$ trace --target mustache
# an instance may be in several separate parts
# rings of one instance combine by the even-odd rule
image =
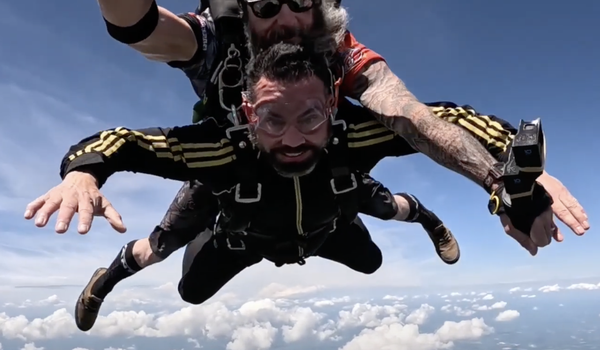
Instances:
[[[263,39],[266,44],[271,45],[281,42],[286,42],[291,40],[297,37],[303,38],[305,35],[305,30],[298,28],[289,27],[285,26],[285,27],[278,26],[272,28],[268,30],[264,39]]]
[[[307,144],[305,144],[295,147],[283,146],[271,149],[271,153],[299,153],[303,152],[319,150],[320,149],[316,146]]]

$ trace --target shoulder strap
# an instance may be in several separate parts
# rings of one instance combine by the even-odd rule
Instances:
[[[215,28],[219,44],[219,50],[218,57],[215,59],[211,68],[211,78],[207,85],[205,93],[206,114],[215,117],[225,115],[228,120],[234,125],[240,125],[246,121],[241,112],[242,94],[245,84],[245,67],[248,55],[246,49],[243,25],[241,18],[231,17],[222,17],[217,21],[215,18]]]
[[[349,166],[349,158],[346,125],[345,120],[337,119],[332,122],[333,135],[327,149],[329,162],[331,169],[332,178],[330,181],[332,191],[335,196],[342,215],[347,219],[351,221],[358,215],[359,205],[358,193],[357,189],[361,184],[352,170]]]
[[[250,130],[248,125],[239,125],[228,128],[226,132],[233,148],[236,159],[234,163],[238,183],[231,189],[231,193],[227,197],[227,205],[229,213],[226,213],[227,217],[225,230],[235,232],[242,232],[247,229],[262,197],[262,185],[258,180],[258,168],[257,153],[251,142],[250,135]]]
[[[201,0],[201,7],[210,8],[211,15],[216,22],[220,22],[219,21],[224,18],[237,18],[241,19],[242,15],[240,7],[237,0]]]

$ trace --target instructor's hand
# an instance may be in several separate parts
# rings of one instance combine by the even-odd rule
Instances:
[[[573,197],[569,191],[559,180],[545,172],[536,180],[546,189],[546,190],[553,199],[552,209],[557,218],[572,230],[576,235],[583,235],[590,227],[587,215],[584,209],[574,196]],[[561,232],[557,229],[557,241],[561,242],[564,238]]]
[[[68,229],[75,212],[79,213],[78,233],[83,234],[88,233],[91,227],[94,216],[104,216],[112,227],[120,233],[124,233],[126,229],[119,214],[110,203],[99,191],[96,179],[88,173],[73,171],[64,178],[63,182],[29,204],[26,209],[24,216],[27,220],[32,219],[35,215],[35,225],[38,227],[45,227],[48,222],[50,217],[58,210],[58,216],[55,231],[58,233],[65,233]]]
[[[536,218],[533,222],[529,236],[525,234],[513,226],[509,217],[505,214],[500,214],[500,219],[506,233],[515,240],[533,256],[537,254],[539,248],[545,247],[551,243],[553,239],[559,241],[559,232],[553,220],[553,213],[551,208],[549,208]]]

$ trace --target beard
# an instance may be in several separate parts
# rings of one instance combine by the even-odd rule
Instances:
[[[252,56],[256,55],[261,51],[269,47],[281,42],[300,44],[311,44],[316,52],[320,52],[333,54],[337,50],[338,44],[336,40],[336,34],[331,31],[325,14],[322,8],[315,8],[313,12],[313,19],[312,24],[309,28],[287,27],[278,26],[271,28],[265,33],[260,34],[249,28],[247,20],[245,23],[245,30],[248,41],[248,49]]]
[[[313,171],[320,159],[324,149],[323,147],[319,147],[314,145],[305,144],[297,147],[289,147],[285,146],[274,148],[267,152],[263,150],[262,153],[266,156],[266,160],[271,164],[278,174],[286,178],[295,177],[300,177],[309,174]],[[278,156],[283,155],[284,157],[286,153],[299,153],[301,152],[310,153],[310,156],[305,160],[298,162],[284,162],[280,160]]]

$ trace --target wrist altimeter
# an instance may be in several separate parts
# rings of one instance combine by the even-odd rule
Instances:
[[[535,219],[552,205],[553,201],[542,185],[535,180],[543,173],[545,165],[546,149],[545,141],[540,118],[530,122],[521,121],[517,132],[514,138],[507,162],[502,167],[501,183],[491,193],[488,208],[491,214],[496,215],[505,213],[511,220],[513,226],[528,235]]]

